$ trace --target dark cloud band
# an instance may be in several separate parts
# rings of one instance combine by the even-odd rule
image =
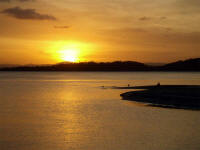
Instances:
[[[151,20],[151,18],[149,17],[144,17],[146,16],[139,18],[140,21],[144,21]]]
[[[15,1],[23,2],[27,2],[36,1],[34,0],[16,0]],[[14,1],[12,0],[0,0],[0,2],[7,2],[8,3]]]
[[[34,0],[17,0],[15,1],[23,2],[36,1]],[[0,2],[10,2],[14,0],[12,0],[0,0]]]
[[[68,29],[70,27],[68,26],[54,26],[54,28],[61,29]]]
[[[33,9],[23,9],[19,7],[12,7],[14,8],[9,8],[2,11],[1,13],[6,14],[15,18],[19,19],[23,19],[38,20],[56,20],[56,18],[54,16],[46,14],[41,14],[35,11],[37,10]]]

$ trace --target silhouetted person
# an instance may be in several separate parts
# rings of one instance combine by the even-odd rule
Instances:
[[[157,87],[160,87],[160,82],[158,82],[157,85]]]

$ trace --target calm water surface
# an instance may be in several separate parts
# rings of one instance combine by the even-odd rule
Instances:
[[[0,72],[0,150],[134,150],[200,150],[200,111],[196,111],[160,108],[142,106],[134,102],[126,101],[121,100],[119,94],[128,90],[106,89],[101,89],[100,86],[113,86],[142,85],[155,84],[160,81],[163,84],[193,84],[200,85],[200,73],[181,73],[139,72],[126,72],[122,73],[118,72],[111,73],[97,72],[48,72],[44,73],[28,72]]]

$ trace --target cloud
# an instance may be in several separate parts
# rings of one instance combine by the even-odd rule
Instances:
[[[182,32],[174,30],[169,27],[165,27],[167,28],[150,28],[145,30],[141,28],[125,28],[108,30],[104,30],[101,34],[106,35],[106,40],[109,41],[115,42],[115,44],[119,43],[123,43],[127,45],[141,45],[145,46],[146,43],[149,47],[149,45],[153,45],[157,46],[159,45],[178,46],[183,46],[183,48],[186,44],[188,47],[194,47],[198,45],[198,50],[200,46],[200,32]]]
[[[101,40],[101,42],[106,44],[111,45],[110,49],[121,52],[123,52],[123,56],[126,58],[137,58],[149,60],[154,60],[165,61],[170,60],[167,58],[173,59],[177,59],[177,57],[196,57],[200,56],[200,32],[180,31],[175,28],[172,28],[169,26],[162,27],[146,28],[141,27],[139,28],[131,27],[127,27],[107,29],[102,29],[99,34],[102,34],[94,40]]]
[[[67,29],[71,27],[67,26],[54,26],[54,28],[59,29]]]
[[[0,2],[9,2],[9,0],[0,0]]]
[[[15,1],[23,2],[36,1],[34,0],[17,0]],[[0,2],[11,2],[13,0],[0,0]]]
[[[159,20],[164,20],[168,18],[164,16],[159,18],[161,19]]]
[[[139,18],[140,21],[144,21],[151,20],[151,18],[149,17],[144,17],[146,16]]]
[[[198,13],[199,15],[200,9],[200,0],[178,0],[175,2],[175,6],[178,6],[176,7],[180,9],[178,10],[182,10],[180,11],[185,14],[188,13]]]
[[[34,1],[36,0],[17,0],[21,2],[23,2]]]
[[[179,2],[184,4],[195,5],[195,6],[198,5],[199,6],[200,5],[200,1],[198,0],[179,0]]]
[[[2,11],[1,13],[6,14],[15,18],[19,19],[23,19],[38,20],[55,20],[57,19],[53,16],[46,14],[41,14],[35,11],[35,9],[23,9],[19,7],[12,7],[14,8],[9,8]]]
[[[140,21],[145,21],[156,20],[154,19],[159,20],[166,20],[168,18],[164,16],[162,17],[157,18],[159,17],[151,17],[153,18],[149,17],[144,16],[144,17],[139,18]]]

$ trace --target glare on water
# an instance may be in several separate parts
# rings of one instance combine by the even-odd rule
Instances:
[[[200,111],[195,111],[159,108],[143,106],[136,103],[121,100],[119,94],[129,90],[104,89],[99,86],[117,86],[138,85],[155,84],[159,82],[162,84],[200,84],[200,73],[142,73],[144,72],[130,73],[126,72],[122,73],[116,72],[117,73],[96,72],[98,73],[86,72],[35,73],[29,72],[24,73],[22,72],[14,73],[0,72],[0,150],[63,150],[67,149],[84,150],[130,150],[134,149],[143,150],[164,150],[168,149],[173,150],[182,149],[180,150],[199,149],[200,133]]]

